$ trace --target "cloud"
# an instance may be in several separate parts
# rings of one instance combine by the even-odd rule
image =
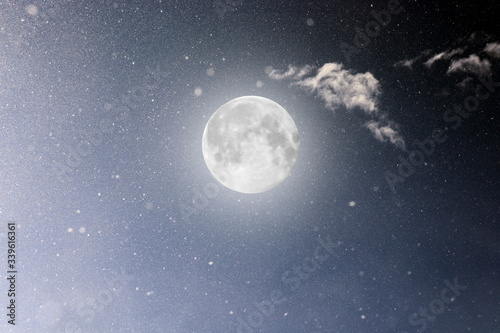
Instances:
[[[300,79],[304,77],[306,75],[310,73],[310,71],[314,69],[312,66],[307,65],[301,69],[295,76],[296,79]]]
[[[410,59],[412,60],[403,60],[398,62],[394,64],[394,67],[406,67],[410,69],[412,69],[413,64],[415,61],[415,59]]]
[[[441,53],[435,55],[425,62],[424,65],[429,68],[437,61],[443,58],[445,54],[445,52],[441,52]]]
[[[424,50],[426,51],[422,51],[419,55],[418,54],[415,58],[406,60],[399,61],[394,64],[394,67],[404,67],[409,69],[413,69],[413,64],[418,61],[424,57],[428,56],[432,51],[433,50]]]
[[[489,75],[491,72],[491,62],[486,59],[482,60],[475,54],[471,54],[468,58],[464,58],[452,61],[448,70],[447,73],[448,74],[460,72],[471,73],[475,74],[479,76]]]
[[[488,43],[484,49],[484,51],[488,53],[491,56],[496,58],[500,58],[500,43],[496,42],[492,42],[494,43]]]
[[[424,65],[429,68],[437,61],[440,60],[450,59],[453,56],[457,54],[462,54],[464,51],[464,49],[460,48],[457,49],[445,52],[441,52],[441,53],[435,55],[425,62]]]
[[[381,121],[369,120],[365,125],[374,135],[377,140],[384,142],[388,140],[393,144],[404,149],[405,147],[405,143],[398,131],[399,127],[397,124],[391,121],[383,122],[385,121]]]
[[[280,80],[288,78],[300,79],[304,76],[308,74],[313,68],[313,67],[308,65],[301,68],[300,69],[297,67],[289,65],[287,72],[281,73],[278,71],[271,68],[267,69],[266,71],[269,77],[272,79],[276,80]]]
[[[352,109],[358,107],[368,113],[378,112],[376,105],[377,99],[377,95],[380,94],[379,83],[370,72],[362,74],[351,74],[350,71],[344,70],[342,64],[332,63],[327,63],[318,70],[316,76],[298,80],[295,84],[311,92],[316,92],[326,102],[326,106],[332,110],[339,106],[343,105],[348,109]]]
[[[358,109],[371,119],[364,124],[374,135],[376,139],[382,142],[389,142],[404,150],[405,146],[404,140],[400,134],[396,123],[386,120],[386,114],[381,113],[378,108],[378,96],[381,94],[379,82],[370,72],[354,74],[349,70],[344,69],[342,64],[336,63],[326,63],[322,67],[317,69],[312,66],[306,66],[301,68],[290,66],[285,73],[275,70],[268,71],[268,75],[271,79],[278,80],[288,79],[292,80],[292,85],[299,87],[309,92],[314,93],[324,101],[326,107],[333,111],[337,110],[340,107],[344,107],[348,110]]]
[[[423,51],[419,55],[412,59],[399,61],[394,64],[394,67],[401,67],[411,69],[417,64],[423,64],[426,68],[431,69],[436,62],[441,61],[448,61],[449,65],[446,74],[459,73],[473,74],[482,76],[491,74],[493,64],[490,60],[495,59],[500,59],[500,42],[491,42],[493,37],[489,35],[482,35],[473,33],[469,38],[459,40],[461,46],[454,49],[443,51],[438,53],[434,53],[430,50]],[[488,59],[480,59],[478,54],[483,55]],[[474,48],[474,52],[471,51]]]

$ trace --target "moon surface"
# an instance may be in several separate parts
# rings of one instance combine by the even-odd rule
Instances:
[[[275,102],[269,99],[257,96],[244,96],[232,100],[221,106],[210,118],[204,130],[202,142],[202,147],[204,159],[208,168],[214,177],[222,184],[232,190],[243,193],[259,193],[267,191],[282,183],[290,174],[298,158],[300,140],[297,128],[292,118],[285,109]]]

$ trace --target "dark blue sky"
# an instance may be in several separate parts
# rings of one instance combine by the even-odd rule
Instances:
[[[198,1],[131,1],[71,2],[25,0],[0,3],[0,212],[3,267],[7,265],[7,222],[16,221],[18,271],[15,328],[2,316],[0,332],[409,332],[499,332],[500,180],[499,175],[500,39],[498,25],[499,3],[489,1],[433,3],[419,1],[383,2],[220,0]],[[201,147],[202,132],[210,116],[227,101],[245,95],[263,96],[277,102],[291,114],[300,133],[300,155],[291,176],[276,188],[261,194],[239,194],[218,183],[204,163]],[[0,271],[0,307],[7,308],[7,268]]]

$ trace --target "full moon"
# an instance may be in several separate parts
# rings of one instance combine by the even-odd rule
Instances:
[[[297,160],[300,141],[297,128],[292,118],[285,109],[275,102],[266,98],[255,96],[244,96],[232,100],[221,106],[210,118],[204,130],[202,142],[202,149],[205,162],[212,175],[222,184],[232,190],[243,193],[259,193],[267,191],[282,183],[290,174]]]

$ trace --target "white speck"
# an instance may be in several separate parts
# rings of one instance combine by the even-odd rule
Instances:
[[[26,7],[26,11],[29,15],[34,16],[36,16],[38,13],[38,7],[32,4],[31,4],[27,6]]]
[[[366,316],[365,315],[361,315],[361,319],[364,319],[362,320],[366,319]]]
[[[289,313],[284,313],[284,316],[287,316],[288,314]]]
[[[235,313],[233,311],[229,311],[229,314],[233,315]]]
[[[259,80],[259,81],[256,82],[256,86],[257,88],[261,88],[263,86],[263,82]]]
[[[310,18],[308,18],[306,22],[307,25],[309,26],[313,26],[314,24],[314,20]]]
[[[80,227],[79,230],[79,232],[83,234],[84,232],[85,234],[86,228],[84,227]]]
[[[196,87],[194,91],[195,96],[201,96],[202,94],[202,89],[200,87]]]
[[[212,265],[213,265],[213,261],[211,261],[207,264]]]
[[[185,56],[185,60],[189,60],[189,56]]]
[[[148,296],[150,296],[154,294],[154,292],[152,291],[150,291],[145,294]]]
[[[76,213],[79,214],[82,212],[78,209],[77,211],[76,209]]]
[[[350,207],[354,207],[356,204],[356,202],[354,201],[350,201],[349,204]]]
[[[408,271],[407,274],[410,275],[413,273],[410,271]]]
[[[69,228],[66,230],[70,233],[73,232],[73,228]]]

